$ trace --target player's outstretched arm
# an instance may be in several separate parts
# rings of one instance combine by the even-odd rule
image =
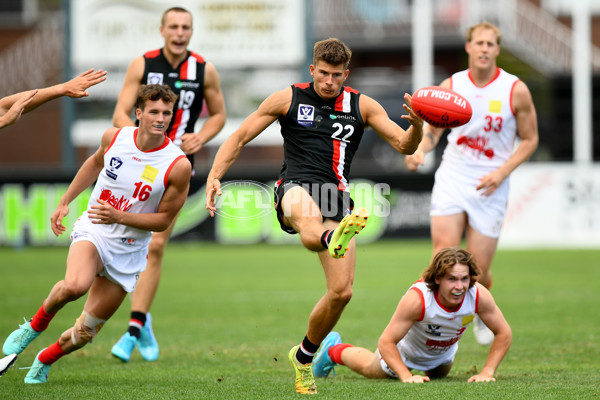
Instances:
[[[6,126],[16,123],[24,111],[25,107],[32,101],[38,90],[34,90],[27,92],[23,92],[10,96],[8,96],[0,100],[0,129]]]
[[[245,145],[257,136],[276,120],[278,117],[286,114],[291,104],[292,94],[292,89],[290,87],[272,94],[259,106],[259,108],[244,120],[238,129],[228,137],[226,141],[222,144],[217,152],[207,179],[206,194],[206,208],[213,218],[216,211],[215,201],[216,197],[221,195],[220,184],[220,180],[237,159],[241,151]]]
[[[403,154],[412,154],[417,148],[422,138],[423,132],[423,121],[410,107],[411,96],[405,93],[404,98],[407,104],[403,104],[403,108],[409,113],[401,117],[407,119],[411,125],[406,131],[390,119],[384,108],[375,100],[365,95],[361,95],[359,100],[361,113],[365,124],[373,128],[377,134],[385,140],[397,151]]]
[[[224,125],[226,120],[226,112],[224,99],[220,84],[219,75],[214,65],[206,62],[205,77],[204,97],[209,116],[203,124],[201,130],[196,133],[183,134],[181,148],[186,154],[193,154],[199,151],[203,146],[206,143],[216,136],[220,132]]]
[[[66,191],[61,197],[57,206],[51,217],[51,228],[54,234],[58,236],[66,231],[66,227],[62,223],[63,218],[68,214],[69,210],[68,205],[81,193],[96,181],[104,165],[104,153],[109,146],[117,132],[117,128],[110,128],[102,135],[101,144],[94,154],[87,159],[82,165]]]
[[[0,100],[0,129],[5,126],[15,123],[20,117],[22,113],[26,113],[49,101],[62,96],[67,96],[76,98],[81,97],[85,97],[89,95],[86,89],[105,80],[107,72],[102,70],[95,71],[94,69],[90,69],[70,81],[49,87],[30,91],[22,92],[6,97]]]
[[[413,375],[404,363],[396,344],[402,339],[417,320],[421,317],[422,301],[417,292],[413,290],[409,290],[400,301],[388,325],[382,333],[378,342],[378,348],[381,356],[402,382],[409,383],[422,383],[431,381],[429,377],[420,375]]]
[[[500,309],[496,304],[490,292],[484,287],[478,283],[476,283],[479,293],[478,315],[490,330],[494,333],[495,337],[491,345],[488,357],[484,366],[479,373],[469,378],[467,382],[482,382],[495,381],[494,375],[499,365],[509,349],[512,341],[512,332]]]
[[[45,103],[51,100],[64,96],[75,98],[85,97],[89,96],[87,89],[105,80],[107,76],[107,71],[101,70],[89,69],[78,76],[67,82],[52,86],[47,88],[39,89],[38,93],[34,97],[32,102],[26,107],[24,112],[28,112]]]
[[[130,64],[127,70],[123,86],[119,94],[112,119],[113,126],[120,128],[127,126],[135,126],[135,124],[131,117],[131,113],[135,106],[138,90],[142,82],[145,65],[145,59],[142,57],[136,57]]]

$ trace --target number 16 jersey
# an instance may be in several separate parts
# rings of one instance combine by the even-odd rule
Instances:
[[[348,176],[353,158],[364,133],[364,122],[360,113],[359,104],[360,92],[344,85],[339,95],[332,99],[326,100],[320,97],[314,89],[314,82],[292,85],[292,102],[286,115],[280,119],[281,131],[284,141],[284,161],[280,176],[281,180],[302,179],[319,183],[335,183],[339,190],[348,191]]]
[[[102,199],[116,209],[131,213],[155,213],[166,189],[169,174],[176,162],[181,158],[185,157],[184,153],[166,137],[162,145],[157,148],[147,151],[140,150],[136,144],[137,127],[124,127],[117,132],[112,142],[104,154],[104,167],[99,175],[88,204],[88,209],[98,204],[97,199]],[[113,224],[98,224],[94,226],[106,240],[110,242],[114,253],[125,253],[132,252],[145,248],[149,244],[152,232],[115,223]],[[89,218],[86,210],[80,218]]]

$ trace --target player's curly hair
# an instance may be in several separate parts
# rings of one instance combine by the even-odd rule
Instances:
[[[315,43],[313,51],[313,65],[316,65],[318,61],[323,61],[332,65],[338,65],[343,64],[345,69],[348,68],[352,54],[351,50],[340,40],[336,38],[330,38],[328,39],[322,40]]]
[[[469,288],[473,286],[480,271],[472,255],[467,251],[457,247],[449,247],[441,250],[436,254],[427,269],[422,274],[422,279],[426,284],[429,289],[434,291],[438,289],[439,285],[436,283],[436,279],[440,280],[446,275],[447,271],[457,264],[461,264],[467,266],[469,270],[470,281]]]
[[[501,32],[499,28],[493,24],[489,22],[481,22],[479,23],[471,26],[467,29],[466,34],[466,42],[470,42],[472,40],[473,36],[473,32],[477,29],[488,29],[493,30],[495,34],[497,39],[497,44],[500,45],[501,39]]]
[[[172,91],[168,85],[156,84],[150,84],[148,85],[141,85],[138,90],[136,104],[136,108],[143,110],[148,100],[154,101],[161,100],[166,103],[172,103],[174,104],[177,99],[177,95]]]

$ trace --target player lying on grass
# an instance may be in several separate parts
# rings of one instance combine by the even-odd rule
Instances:
[[[458,342],[477,314],[495,335],[486,363],[479,373],[469,378],[467,382],[480,382],[495,381],[494,374],[498,366],[510,347],[512,336],[511,329],[489,291],[475,280],[479,270],[471,254],[464,250],[455,247],[443,249],[436,254],[430,265],[423,273],[421,279],[412,285],[400,301],[394,314],[379,339],[378,349],[374,352],[342,342],[339,333],[331,332],[323,342],[314,362],[314,373],[316,377],[327,377],[337,364],[343,365],[368,378],[396,378],[403,382],[420,383],[447,376],[451,369],[458,346]],[[412,370],[424,371],[425,375],[413,375]]]
[[[24,323],[7,338],[2,351],[7,355],[21,353],[49,324],[58,311],[88,293],[83,312],[73,326],[61,334],[57,341],[38,353],[24,382],[29,384],[46,383],[50,365],[63,356],[79,349],[91,342],[103,325],[119,307],[127,293],[134,290],[139,274],[145,269],[149,243],[153,232],[167,229],[183,205],[187,196],[191,166],[184,153],[164,135],[173,114],[173,105],[178,97],[165,85],[147,85],[139,88],[136,113],[140,127],[110,128],[104,133],[99,148],[82,166],[64,194],[51,217],[51,228],[57,236],[67,231],[62,222],[69,211],[68,205],[82,192],[96,182],[86,210],[76,221],[71,236],[72,241],[67,258],[65,278],[54,285],[49,294],[31,320]]]

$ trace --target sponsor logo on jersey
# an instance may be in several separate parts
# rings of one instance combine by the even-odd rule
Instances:
[[[473,321],[474,317],[474,315],[470,315],[462,318],[462,326],[464,327],[468,325]]]
[[[140,178],[150,183],[154,183],[155,180],[159,171],[158,169],[153,167],[149,165],[146,165],[144,170]]]
[[[121,240],[123,244],[127,244],[132,246],[134,245],[136,241],[135,239],[127,238],[121,238]]]
[[[148,75],[147,80],[147,84],[162,84],[163,82],[163,77],[164,77],[163,73],[151,72],[149,72]]]
[[[133,206],[128,200],[123,194],[120,199],[115,196],[110,189],[103,189],[100,195],[100,199],[106,202],[115,208],[121,211],[128,211]]]
[[[298,124],[305,126],[312,126],[314,119],[314,106],[304,104],[300,104],[298,108],[298,114],[297,116]]]
[[[175,88],[177,89],[188,88],[195,89],[199,88],[200,84],[199,82],[187,81],[176,81],[174,84]]]
[[[490,113],[501,113],[502,107],[502,102],[498,100],[490,100],[489,103],[489,108],[488,108]]]
[[[176,72],[170,72],[168,75],[169,78],[178,78],[179,74]]]
[[[120,168],[122,166],[123,162],[119,157],[112,157],[110,161],[107,169],[105,170],[108,177],[114,180],[116,180],[118,176],[116,172],[116,170]]]
[[[354,116],[346,114],[340,114],[338,115],[334,114],[330,114],[329,117],[333,120],[339,119],[343,119],[347,120],[356,121],[356,119]]]

